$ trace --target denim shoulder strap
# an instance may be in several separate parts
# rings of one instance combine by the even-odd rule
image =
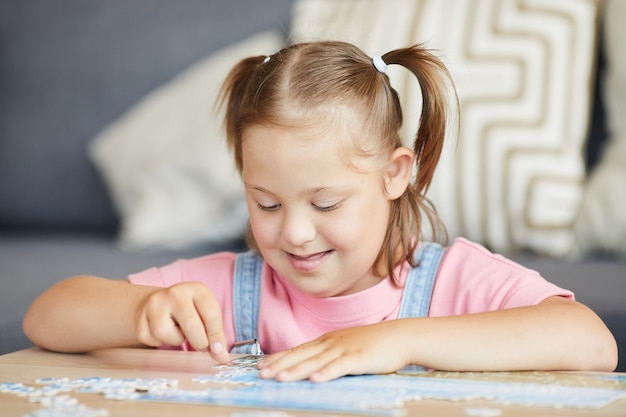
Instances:
[[[232,353],[260,355],[262,353],[259,346],[258,339],[258,319],[260,303],[261,289],[261,280],[264,262],[262,258],[252,251],[236,255],[233,289],[233,309],[235,333],[236,340],[231,352]]]
[[[410,269],[407,278],[404,289],[398,318],[421,317],[425,317],[428,315],[432,293],[440,261],[446,249],[437,243],[422,242],[417,250],[414,258],[419,266]],[[405,373],[409,374],[425,372],[425,368],[414,365],[410,365],[397,372],[401,374]]]
[[[428,315],[433,288],[440,261],[445,251],[444,247],[436,243],[428,242],[422,242],[416,252],[415,256],[418,266],[410,269],[407,278],[404,289],[398,318],[419,317],[424,317]]]

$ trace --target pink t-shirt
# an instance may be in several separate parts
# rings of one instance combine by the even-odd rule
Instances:
[[[296,346],[333,330],[375,323],[397,318],[403,290],[395,286],[390,279],[384,279],[378,284],[363,291],[345,296],[325,298],[315,298],[297,289],[265,263],[263,272],[259,318],[259,338],[263,352],[272,353]],[[429,316],[447,316],[497,310],[537,304],[550,296],[561,296],[574,299],[573,293],[548,282],[535,271],[526,268],[499,255],[493,254],[478,244],[459,238],[446,251],[439,266],[431,301]],[[210,288],[222,308],[225,336],[230,350],[235,340],[232,295],[234,266],[236,253],[224,252],[188,260],[180,260],[160,268],[153,268],[129,276],[130,283],[166,287],[180,282],[193,281],[202,282]],[[401,285],[405,282],[409,267],[404,267],[399,278]]]

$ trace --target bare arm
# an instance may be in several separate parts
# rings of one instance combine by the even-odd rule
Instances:
[[[23,326],[25,334],[36,344],[47,349],[66,352],[82,352],[107,347],[115,347],[139,344],[135,329],[135,312],[141,299],[154,292],[155,288],[144,286],[136,286],[124,281],[117,281],[87,276],[79,276],[62,281],[49,289],[37,298],[30,307],[24,319]]]
[[[208,288],[199,283],[186,282],[165,288],[136,285],[123,281],[118,281],[88,276],[80,276],[65,280],[50,288],[35,300],[29,309],[23,321],[24,332],[35,344],[46,349],[64,352],[82,352],[105,348],[142,344],[150,346],[158,346],[162,344],[179,345],[187,339],[196,350],[210,350],[215,359],[222,361],[228,360],[223,333],[221,310]]]
[[[330,333],[304,345],[271,356],[260,365],[262,377],[287,381],[308,378],[317,381],[325,381],[347,374],[380,373],[393,372],[410,363],[440,370],[466,371],[515,370],[585,370],[612,371],[617,364],[617,346],[611,333],[595,314],[582,304],[553,296],[538,305],[469,315],[434,318],[407,318]]]
[[[584,370],[613,371],[617,364],[617,346],[613,336],[596,314],[582,304],[559,297],[551,297],[538,305],[455,317],[429,319],[420,329],[424,334],[414,338],[412,363],[419,358],[425,365],[436,369],[455,370]]]

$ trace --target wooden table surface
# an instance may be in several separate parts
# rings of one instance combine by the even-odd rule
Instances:
[[[180,388],[199,389],[205,388],[202,384],[192,381],[194,377],[215,373],[214,362],[206,353],[124,348],[110,349],[83,354],[59,354],[32,348],[0,356],[0,382],[17,382],[36,387],[35,379],[47,377],[66,377],[72,379],[99,376],[114,378],[165,378],[178,380]],[[460,401],[426,400],[410,402],[406,407],[407,415],[432,416],[469,416],[481,411],[507,417],[515,416],[528,417],[626,416],[626,399],[622,399],[598,410],[561,409],[527,406],[508,406],[487,401]],[[108,410],[109,416],[158,417],[185,416],[222,416],[227,417],[237,412],[255,414],[252,409],[203,405],[109,400],[98,394],[69,393],[87,407]],[[38,404],[30,403],[27,398],[0,392],[0,417],[22,416],[43,407]],[[317,412],[308,413],[282,410],[288,416],[317,416],[322,414]],[[516,373],[506,373],[506,381],[516,381]]]

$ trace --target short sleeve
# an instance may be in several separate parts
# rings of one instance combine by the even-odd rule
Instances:
[[[236,254],[229,252],[222,252],[187,260],[179,260],[162,267],[154,267],[128,276],[128,280],[133,284],[163,287],[169,287],[180,282],[201,282],[209,288],[222,310],[222,317],[224,325],[224,333],[230,347],[234,341],[234,332],[232,300],[233,295],[232,290],[234,266]],[[188,344],[184,343],[182,349],[189,349]],[[180,349],[181,347],[172,347],[164,346],[164,348],[173,348]]]
[[[191,281],[202,282],[214,291],[219,291],[222,287],[229,288],[232,284],[232,279],[236,254],[229,252],[222,252],[192,259],[182,259],[161,267],[153,267],[140,272],[128,275],[128,279],[132,284],[149,285],[163,287],[168,287],[181,282],[187,282]]]
[[[560,296],[574,300],[574,294],[549,282],[538,273],[500,255],[495,254],[478,244],[459,238],[446,250],[438,271],[430,307],[429,316],[447,316],[499,310],[524,306],[535,305],[552,296]]]
[[[159,268],[153,267],[140,272],[128,275],[128,279],[131,283],[141,285],[146,285],[162,287],[168,287],[178,282],[182,282],[184,278],[182,275],[182,265],[184,261],[179,260],[168,265]]]

